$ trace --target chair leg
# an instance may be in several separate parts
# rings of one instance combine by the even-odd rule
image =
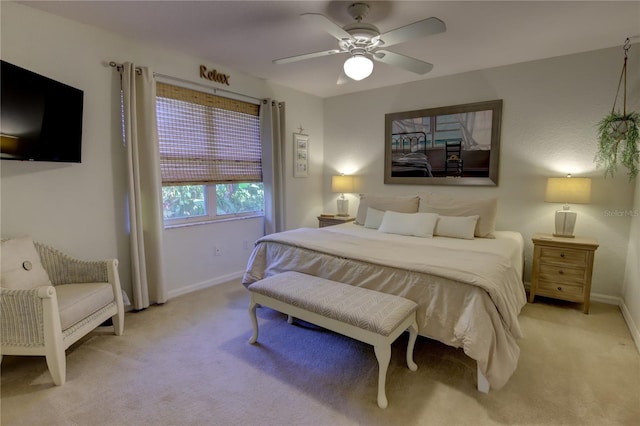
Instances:
[[[112,317],[112,319],[114,330],[115,335],[119,335],[117,336],[123,335],[124,327],[124,312],[118,312],[117,314]]]
[[[61,345],[53,345],[46,348],[46,361],[51,375],[53,379],[54,384],[58,386],[65,384],[66,380],[66,363],[65,352]]]

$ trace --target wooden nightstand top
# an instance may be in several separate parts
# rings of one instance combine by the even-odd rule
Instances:
[[[317,218],[319,222],[320,227],[335,225],[351,222],[355,221],[355,217],[349,216],[318,216]]]
[[[598,241],[590,237],[577,237],[573,238],[555,237],[551,234],[539,233],[534,233],[532,240],[534,244],[543,245],[549,245],[557,247],[582,248],[592,249],[593,250],[597,249],[599,245]]]

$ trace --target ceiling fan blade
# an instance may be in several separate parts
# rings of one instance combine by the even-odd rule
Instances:
[[[407,56],[390,51],[378,50],[373,53],[373,58],[380,62],[399,67],[417,74],[426,74],[433,68],[432,64]]]
[[[437,18],[431,17],[405,26],[394,29],[380,35],[379,37],[383,42],[383,46],[390,46],[414,39],[430,35],[441,33],[446,31],[446,26],[444,22]]]
[[[276,64],[284,64],[298,61],[308,59],[326,56],[332,55],[338,53],[342,52],[338,49],[333,49],[331,50],[311,53],[293,56],[291,57],[282,58],[271,61]]]
[[[352,38],[351,35],[338,25],[325,16],[321,14],[311,13],[305,13],[300,16],[317,27],[322,29],[330,34],[334,37],[339,40],[348,40]]]

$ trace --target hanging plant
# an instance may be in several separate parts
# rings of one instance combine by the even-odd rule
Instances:
[[[626,108],[626,78],[627,54],[630,47],[630,41],[627,37],[624,47],[625,57],[617,93],[611,113],[604,117],[598,124],[598,149],[594,160],[598,166],[604,166],[605,176],[609,175],[613,177],[614,172],[617,168],[618,162],[628,169],[629,180],[633,180],[638,174],[640,166],[640,154],[638,146],[640,114],[634,111],[627,113]],[[624,77],[624,95],[623,112],[616,111],[616,104],[623,79]]]
[[[599,122],[598,129],[598,149],[595,160],[598,166],[604,166],[605,176],[609,175],[613,177],[614,172],[617,168],[618,161],[628,169],[628,173],[630,180],[634,179],[638,174],[640,158],[639,157],[638,145],[640,116],[637,112],[633,112],[626,114],[618,112],[612,112]]]

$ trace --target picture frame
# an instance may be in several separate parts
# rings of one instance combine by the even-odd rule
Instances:
[[[498,186],[501,121],[503,100],[496,100],[394,113],[385,114],[385,151],[384,184],[447,185]]]
[[[309,136],[304,134],[294,133],[293,136],[293,146],[294,150],[293,154],[294,162],[294,171],[293,176],[297,178],[308,177],[309,175]]]

